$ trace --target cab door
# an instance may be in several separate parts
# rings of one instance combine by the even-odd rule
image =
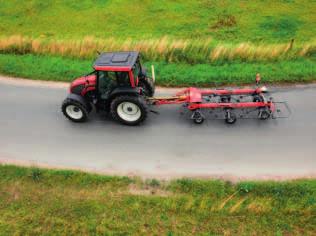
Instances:
[[[116,72],[110,71],[98,71],[97,74],[98,80],[97,78],[98,94],[100,99],[108,99],[111,93],[111,91],[117,87],[117,81]]]

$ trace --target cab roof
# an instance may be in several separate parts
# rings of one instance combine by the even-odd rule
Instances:
[[[130,71],[136,62],[139,55],[139,52],[135,51],[128,51],[126,52],[107,52],[101,53],[94,63],[93,67],[94,67],[95,70],[116,71]]]

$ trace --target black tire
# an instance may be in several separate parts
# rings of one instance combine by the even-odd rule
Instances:
[[[262,96],[257,94],[255,95],[253,95],[253,102],[264,102],[264,100]]]
[[[200,111],[194,111],[192,115],[192,119],[195,124],[202,124],[204,122],[204,118]]]
[[[270,118],[271,114],[271,112],[269,110],[265,109],[260,111],[259,110],[259,115],[258,115],[260,120],[266,120]]]
[[[202,117],[198,118],[193,119],[194,123],[197,124],[202,124],[204,122],[204,118]]]
[[[110,112],[113,119],[118,121],[123,124],[131,126],[139,125],[141,123],[147,118],[148,112],[148,108],[144,98],[140,96],[122,95],[124,96],[119,96],[113,99],[111,103],[111,105]],[[124,113],[124,108],[126,111],[126,113]],[[130,112],[130,114],[127,113]],[[137,113],[140,112],[139,114]]]
[[[154,83],[151,78],[147,77],[143,77],[139,79],[138,87],[141,87],[143,89],[144,95],[149,97],[153,97],[155,92],[155,87]]]
[[[227,113],[225,117],[225,122],[228,124],[234,124],[237,120],[237,118],[235,114],[231,112],[230,111],[229,118]]]
[[[88,118],[89,111],[83,104],[78,101],[73,100],[68,98],[67,98],[63,101],[62,106],[62,112],[65,116],[65,117],[74,122],[85,122]],[[71,112],[72,109],[74,113],[72,115]],[[76,114],[77,112],[77,115],[73,115]]]

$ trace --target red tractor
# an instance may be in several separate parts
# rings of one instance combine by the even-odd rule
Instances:
[[[114,52],[112,53],[101,53],[94,63],[93,67],[94,71],[87,75],[76,79],[72,82],[69,90],[69,94],[62,104],[62,113],[70,120],[76,122],[83,122],[87,119],[88,115],[92,110],[94,106],[97,111],[108,111],[114,119],[126,125],[137,125],[146,119],[148,111],[146,97],[153,97],[155,90],[154,79],[147,76],[146,70],[142,65],[140,61],[140,56],[138,52]]]

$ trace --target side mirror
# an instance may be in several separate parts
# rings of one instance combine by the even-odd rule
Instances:
[[[259,73],[257,73],[256,76],[256,84],[258,85],[260,83],[261,77]]]

